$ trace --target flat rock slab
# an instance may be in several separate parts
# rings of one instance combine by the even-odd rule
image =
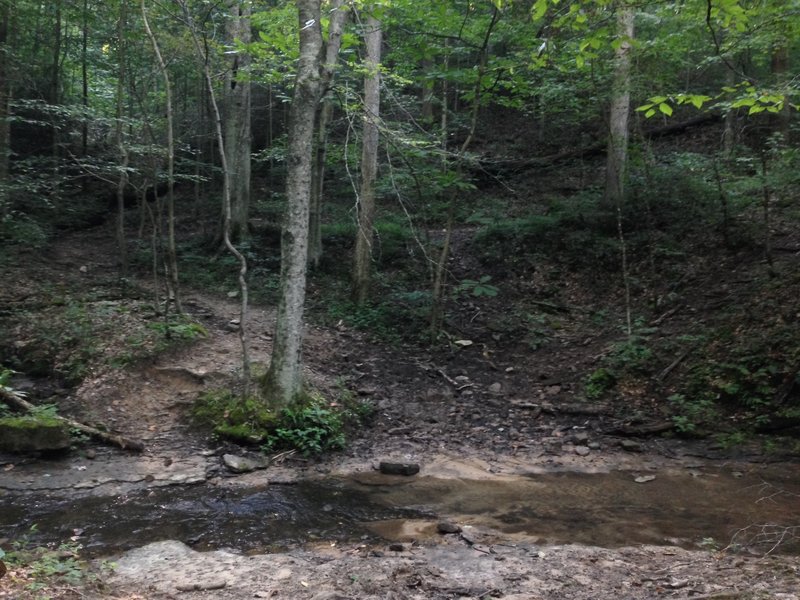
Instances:
[[[173,456],[167,461],[164,457],[115,454],[89,459],[77,456],[70,457],[68,461],[40,460],[26,464],[15,465],[12,469],[3,471],[0,480],[0,492],[20,493],[43,491],[53,491],[65,496],[116,495],[142,489],[174,485],[199,483],[206,480],[209,459],[197,455]]]
[[[352,600],[443,600],[458,597],[500,597],[511,600],[619,600],[649,600],[662,594],[664,588],[679,589],[677,583],[691,579],[691,591],[702,597],[738,597],[737,586],[751,594],[784,600],[798,600],[797,581],[799,567],[795,557],[772,556],[763,559],[654,546],[607,549],[574,545],[550,546],[490,541],[479,547],[467,545],[456,536],[440,536],[436,545],[414,545],[412,551],[384,552],[362,547],[322,543],[318,549],[294,549],[286,553],[247,556],[226,551],[197,552],[177,541],[158,542],[126,553],[116,560],[117,568],[105,582],[113,592],[133,591],[140,598],[165,597],[186,600],[241,600],[245,598],[290,598],[294,600],[329,600],[345,598]]]

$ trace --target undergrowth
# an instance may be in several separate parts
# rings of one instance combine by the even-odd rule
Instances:
[[[349,391],[341,391],[336,401],[329,401],[317,392],[308,392],[293,405],[274,410],[260,398],[252,397],[242,398],[230,390],[212,390],[201,395],[194,406],[193,414],[197,422],[211,429],[216,436],[242,443],[258,445],[265,452],[294,449],[306,455],[312,455],[343,448],[346,442],[346,433],[360,425],[371,414],[372,408],[370,404],[358,399]]]

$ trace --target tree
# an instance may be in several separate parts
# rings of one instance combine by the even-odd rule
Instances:
[[[9,210],[8,190],[9,176],[10,144],[10,113],[11,85],[9,79],[9,60],[8,56],[9,50],[8,38],[9,28],[9,4],[0,0],[0,222],[4,221],[8,214]]]
[[[174,300],[176,312],[183,313],[180,299],[175,232],[175,203],[174,199],[175,167],[174,113],[172,99],[172,85],[167,65],[163,57],[157,40],[148,22],[145,0],[141,0],[141,12],[146,31],[152,45],[164,83],[165,91],[167,130],[167,221],[168,232],[166,272],[167,286],[171,296],[167,302]]]
[[[371,12],[367,18],[365,34],[366,49],[364,87],[364,115],[362,139],[361,183],[357,201],[357,227],[352,278],[352,299],[361,306],[368,300],[372,265],[372,255],[374,236],[375,194],[375,183],[377,171],[377,157],[379,138],[378,122],[380,114],[380,87],[381,77],[380,70],[382,35],[381,21]]]
[[[634,10],[625,0],[621,0],[617,7],[617,45],[614,58],[615,62],[609,123],[609,136],[606,169],[605,200],[611,206],[619,206],[624,199],[626,170],[628,156],[631,77],[631,52],[634,35]]]
[[[344,5],[343,0],[332,0],[331,5],[331,14],[329,24],[329,32],[325,50],[325,61],[322,68],[322,98],[317,111],[317,138],[314,151],[314,161],[312,167],[312,191],[310,211],[309,238],[309,261],[312,266],[318,266],[323,251],[322,236],[322,210],[328,131],[334,108],[332,85],[335,75],[337,59],[340,49],[343,30],[350,12]]]
[[[224,101],[225,113],[224,126],[227,166],[230,172],[231,198],[230,235],[232,239],[242,239],[248,237],[248,225],[250,198],[251,170],[251,87],[248,70],[250,62],[249,52],[240,49],[251,41],[251,0],[230,0],[227,25],[227,37],[233,48],[226,53],[229,57],[229,62],[224,89]]]
[[[261,389],[267,402],[274,406],[286,406],[299,397],[303,387],[301,352],[304,324],[304,310],[306,283],[312,156],[314,132],[314,116],[320,96],[320,67],[322,43],[321,18],[321,0],[296,0],[299,22],[299,57],[289,118],[288,135],[286,197],[288,202],[282,230],[280,293],[277,316],[277,321],[269,370],[262,380]]]

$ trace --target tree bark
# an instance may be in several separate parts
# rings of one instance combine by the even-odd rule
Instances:
[[[357,226],[352,282],[352,298],[359,305],[365,304],[369,297],[373,250],[375,203],[375,183],[377,172],[377,158],[379,139],[378,125],[380,114],[380,70],[382,35],[381,22],[372,15],[368,15],[365,34],[366,54],[365,66],[364,121],[362,139],[361,179],[360,192],[357,201]]]
[[[8,42],[9,24],[9,4],[5,2],[0,2],[0,220],[4,220],[10,211],[8,192],[9,176],[10,144],[10,111],[11,85],[9,79],[9,63],[8,56],[10,49]]]
[[[115,140],[120,158],[120,171],[117,186],[117,209],[116,232],[119,254],[120,278],[126,278],[128,273],[128,261],[124,214],[125,213],[124,198],[128,180],[127,169],[129,157],[124,137],[123,123],[124,103],[124,93],[126,74],[126,53],[125,30],[127,26],[127,0],[120,1],[117,29],[117,49],[118,71],[116,94]]]
[[[250,64],[251,60],[248,52],[241,52],[234,49],[226,75],[225,95],[224,99],[225,113],[224,129],[227,164],[231,189],[230,237],[235,240],[247,239],[249,233],[248,226],[250,199],[252,134],[251,127],[251,85],[246,72]],[[230,44],[251,42],[251,0],[232,0],[227,25],[227,36]]]
[[[267,402],[274,406],[287,406],[303,392],[301,349],[306,282],[312,156],[314,132],[314,116],[320,96],[320,69],[322,38],[320,22],[321,0],[297,0],[300,35],[300,52],[289,118],[286,192],[288,205],[282,233],[281,289],[277,317],[277,322],[270,367],[262,382],[262,391]]]
[[[623,0],[617,7],[617,21],[619,46],[615,52],[615,67],[609,123],[609,134],[606,173],[605,200],[608,206],[613,207],[619,206],[624,198],[629,139],[629,130],[628,125],[630,109],[631,63],[631,41],[634,36],[634,9]]]
[[[168,287],[177,313],[182,314],[182,305],[180,300],[175,233],[174,173],[175,153],[174,130],[174,117],[172,101],[172,86],[166,63],[162,56],[158,42],[148,22],[145,0],[141,0],[141,10],[146,32],[152,44],[158,63],[165,87],[166,116],[167,124],[167,231],[167,258],[166,262]],[[154,182],[156,191],[159,183]]]
[[[331,5],[331,15],[329,25],[329,33],[325,51],[325,61],[322,67],[321,80],[322,99],[317,110],[317,137],[312,168],[312,185],[310,207],[309,240],[308,260],[313,267],[318,266],[323,253],[322,230],[321,232],[325,165],[326,157],[328,128],[333,116],[333,103],[330,92],[331,85],[334,78],[337,59],[341,45],[342,31],[350,13],[343,5],[343,0],[332,0]]]

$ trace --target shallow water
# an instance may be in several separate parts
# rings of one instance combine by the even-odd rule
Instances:
[[[759,551],[769,550],[781,533],[793,533],[779,547],[780,551],[800,554],[800,467],[772,467],[745,473],[721,470],[658,472],[652,481],[637,484],[634,473],[618,472],[602,474],[558,473],[496,481],[391,477],[372,474],[343,479],[246,489],[229,489],[206,485],[174,487],[124,496],[60,500],[43,496],[0,497],[0,537],[17,539],[36,524],[32,539],[36,543],[63,541],[76,534],[88,552],[100,556],[163,539],[178,539],[202,549],[227,547],[246,552],[272,551],[314,541],[339,542],[416,539],[434,534],[436,518],[448,518],[462,525],[488,526],[510,536],[538,543],[578,543],[609,547],[642,544],[724,547],[732,542]]]

